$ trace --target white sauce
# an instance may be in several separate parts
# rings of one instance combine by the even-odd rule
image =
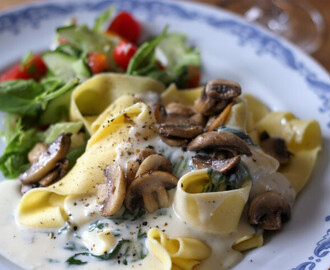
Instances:
[[[70,213],[71,231],[67,232],[64,230],[59,234],[57,230],[45,230],[38,228],[27,228],[20,225],[16,222],[13,210],[17,208],[21,196],[19,190],[20,182],[16,180],[5,181],[0,184],[0,210],[2,214],[0,217],[0,224],[2,232],[0,236],[0,254],[25,269],[65,269],[69,267],[65,261],[79,251],[73,251],[66,249],[72,246],[72,242],[82,246],[87,243],[81,237],[89,233],[91,243],[96,234],[95,232],[87,232],[92,229],[88,225],[100,219],[109,226],[101,228],[110,230],[114,234],[121,234],[119,238],[132,239],[136,239],[138,231],[137,227],[141,228],[141,233],[146,233],[150,228],[158,226],[163,231],[170,237],[193,237],[201,240],[212,248],[212,255],[200,265],[197,269],[207,270],[218,269],[226,269],[236,264],[242,257],[241,253],[232,250],[231,247],[234,240],[240,234],[244,232],[253,233],[253,229],[245,223],[241,222],[238,232],[230,235],[213,235],[198,231],[190,227],[177,217],[171,206],[169,209],[162,209],[152,214],[146,215],[135,221],[130,221],[121,223],[95,215],[90,214],[94,212],[95,198],[91,197],[85,199],[81,197],[74,198],[65,204],[66,209],[71,209]],[[146,258],[124,266],[121,257],[119,265],[118,260],[101,261],[87,256],[76,257],[80,260],[88,263],[84,265],[76,266],[76,269],[148,269],[163,269],[158,260],[149,252]],[[171,201],[173,199],[175,189],[170,192]],[[79,222],[80,226],[74,229],[74,224]],[[142,244],[145,244],[143,237]],[[148,252],[145,247],[144,252]],[[54,236],[51,239],[52,232]]]

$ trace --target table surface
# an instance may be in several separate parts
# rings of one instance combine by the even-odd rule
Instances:
[[[325,32],[323,38],[323,42],[321,48],[311,56],[316,60],[324,67],[330,72],[330,0],[305,0],[310,2],[316,8],[320,11],[323,16],[326,26]],[[48,1],[46,0],[0,0],[0,11],[9,9],[18,5],[30,3],[35,2]],[[220,6],[225,7],[233,11],[235,11],[233,7],[229,5],[223,4],[230,1],[226,0],[193,0],[197,2],[201,2],[216,6]]]

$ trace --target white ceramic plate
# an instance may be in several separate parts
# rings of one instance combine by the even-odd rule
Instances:
[[[309,183],[297,199],[292,218],[282,231],[267,238],[263,247],[247,252],[245,259],[233,269],[254,269],[325,270],[330,266],[330,181],[329,155],[330,151],[330,78],[328,73],[309,57],[292,45],[256,26],[249,24],[237,16],[221,10],[198,4],[153,0],[98,0],[90,1],[70,0],[58,0],[22,7],[0,15],[0,48],[1,56],[0,69],[19,59],[28,51],[41,51],[46,49],[51,43],[55,28],[74,15],[81,22],[92,23],[95,17],[111,4],[115,4],[118,10],[130,10],[142,23],[147,34],[159,34],[165,25],[170,25],[170,31],[178,31],[188,35],[190,43],[200,48],[203,61],[203,80],[206,81],[212,78],[221,77],[237,81],[242,85],[243,91],[255,94],[275,110],[286,110],[294,112],[299,118],[314,118],[320,122],[324,140],[323,149]],[[6,260],[0,258],[0,269],[15,269]]]

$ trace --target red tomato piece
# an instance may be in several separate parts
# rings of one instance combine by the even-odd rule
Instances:
[[[4,81],[21,79],[25,80],[29,79],[33,79],[37,81],[39,81],[42,77],[46,75],[47,71],[47,67],[43,61],[40,55],[34,55],[34,56],[26,62],[23,67],[21,64],[16,64],[8,69],[4,73],[0,75],[0,82]]]
[[[142,30],[140,23],[129,13],[124,11],[125,12],[120,12],[113,20],[107,30],[107,32],[113,32],[117,34],[127,40],[133,43],[137,43],[140,37]]]
[[[89,67],[92,73],[95,74],[100,73],[107,69],[108,67],[107,59],[105,54],[96,52],[93,52],[88,54],[87,61]]]
[[[126,70],[131,59],[135,54],[138,49],[135,45],[129,42],[123,41],[121,41],[114,50],[113,55],[116,62],[119,66]]]

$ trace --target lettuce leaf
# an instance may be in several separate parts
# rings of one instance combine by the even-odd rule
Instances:
[[[197,50],[190,48],[186,45],[186,36],[176,33],[167,34],[167,26],[160,35],[153,39],[141,45],[137,52],[130,61],[126,74],[140,76],[147,76],[162,82],[166,85],[173,83],[176,83],[179,88],[184,88],[188,79],[188,66],[200,67],[201,63],[200,54]]]
[[[26,131],[23,130],[21,123],[21,119],[20,118],[10,132],[10,137],[7,137],[7,145],[4,152],[0,158],[0,169],[6,178],[16,178],[21,173],[25,171],[30,165],[30,164],[27,158],[28,153],[36,143],[42,141],[42,134],[34,129],[30,129]],[[9,119],[4,121],[10,121]]]
[[[60,83],[56,79],[52,78],[40,83],[33,80],[16,80],[5,82],[0,83],[0,111],[4,111],[9,113],[18,114],[22,116],[36,116],[40,109],[44,109],[49,101],[54,99],[64,94],[69,91],[79,83],[79,79],[74,79],[68,83],[61,87],[59,87]]]

